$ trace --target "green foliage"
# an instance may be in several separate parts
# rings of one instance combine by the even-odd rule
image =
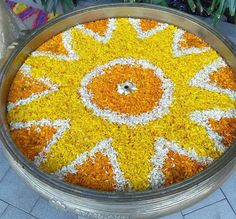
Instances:
[[[214,17],[214,23],[217,23],[225,13],[225,12],[229,11],[230,16],[236,16],[236,0],[212,0],[211,4],[208,8],[204,8],[202,5],[202,2],[204,1],[198,0],[187,0],[188,3],[193,13],[197,8],[201,15],[201,12],[202,14],[204,10],[206,11],[208,15],[213,15]]]
[[[61,4],[63,11],[66,12],[73,9],[74,5],[72,0],[41,0],[42,5],[43,5],[45,10],[54,12],[54,14],[56,13],[56,9],[59,4]],[[35,2],[36,2],[36,0],[32,0]]]
[[[186,0],[187,3],[193,14],[197,11],[200,15],[204,12],[210,15],[214,16],[214,23],[217,23],[226,12],[232,17],[232,20],[236,21],[236,0],[212,0],[210,5],[207,8],[203,3],[208,1],[200,0]],[[41,2],[44,6],[46,10],[49,10],[54,12],[55,14],[57,5],[60,4],[65,12],[74,8],[73,0],[41,0]],[[168,6],[168,0],[119,0],[122,2],[130,2],[132,3],[137,2],[148,3],[165,6]]]

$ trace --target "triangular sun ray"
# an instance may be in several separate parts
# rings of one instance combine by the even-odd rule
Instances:
[[[57,142],[62,136],[65,131],[70,128],[69,123],[69,119],[58,120],[54,120],[54,121],[46,119],[43,119],[39,121],[19,122],[11,122],[10,125],[10,129],[12,133],[13,138],[14,138],[18,139],[15,137],[20,133],[15,132],[21,130],[26,130],[28,136],[29,134],[29,137],[32,133],[32,140],[31,145],[33,141],[34,142],[41,141],[40,137],[38,140],[35,136],[35,133],[39,133],[41,132],[43,127],[49,127],[54,128],[54,130],[51,136],[50,135],[51,139],[48,139],[45,143],[45,145],[41,145],[40,149],[42,149],[36,153],[34,157],[31,157],[31,158],[35,164],[35,165],[39,166],[42,162],[45,162],[46,158],[46,154],[50,152],[52,146],[57,143]],[[44,132],[42,134],[45,139],[46,135]],[[18,136],[20,140],[21,137],[24,138],[24,136]],[[23,138],[21,143],[24,142]],[[17,146],[21,147],[21,144]],[[23,149],[23,153],[25,152]]]
[[[218,122],[223,119],[226,118],[236,118],[236,111],[235,109],[231,109],[227,111],[224,111],[220,109],[215,109],[213,110],[208,110],[200,111],[196,111],[191,114],[190,115],[190,119],[195,122],[199,125],[204,127],[210,138],[214,141],[215,145],[215,147],[218,151],[223,152],[227,149],[227,145],[224,145],[223,141],[224,137],[215,131],[214,131],[212,126],[209,121],[209,119],[212,119]],[[235,119],[231,125],[232,128],[236,127],[235,126],[236,121]]]
[[[75,28],[80,30],[84,33],[94,38],[96,41],[104,43],[104,44],[108,42],[111,38],[114,31],[116,27],[116,20],[112,18],[110,19],[98,21],[93,22],[93,24],[96,28],[97,23],[99,25],[101,25],[100,22],[103,22],[102,26],[106,25],[105,26],[106,29],[104,33],[100,33],[86,26],[86,24],[80,24],[76,26],[75,27]]]
[[[57,37],[61,36],[62,40],[62,43],[64,50],[65,48],[66,54],[58,54],[54,52],[46,51],[37,50],[32,53],[32,56],[36,56],[35,57],[39,56],[43,56],[60,60],[66,60],[64,61],[74,60],[78,60],[79,58],[74,49],[73,48],[72,41],[71,30],[68,30],[58,35]],[[48,44],[48,42],[45,43]],[[50,40],[49,41],[50,43]],[[50,46],[49,47],[50,49]]]
[[[175,161],[174,156],[178,155],[177,156],[178,159],[182,159],[190,163],[195,166],[196,170],[197,171],[199,169],[212,163],[213,159],[209,157],[206,157],[198,156],[194,148],[189,149],[188,151],[176,143],[175,143],[164,138],[158,138],[155,143],[154,146],[155,150],[155,154],[154,155],[150,161],[153,165],[153,169],[150,173],[149,178],[150,184],[152,188],[158,188],[164,185],[166,180],[169,176],[165,172],[167,168],[168,167],[164,168],[166,160],[168,159],[172,160],[172,168],[175,168]],[[172,152],[172,156],[168,154]],[[192,174],[196,174],[198,172],[195,172]],[[184,171],[186,170],[181,170]]]
[[[130,23],[136,31],[137,32],[138,38],[143,39],[147,38],[167,28],[169,25],[165,23],[159,23],[155,21],[152,21],[153,25],[152,23],[151,29],[147,29],[142,27],[142,24],[143,20],[142,19],[130,18],[129,17],[129,21]]]
[[[186,42],[186,39],[184,39],[184,35],[187,33],[185,31],[181,29],[177,29],[174,33],[173,43],[172,45],[173,55],[177,57],[190,54],[198,54],[203,53],[211,49],[210,48],[210,47],[206,45],[205,45],[202,47],[200,47],[193,45],[189,47],[185,48],[184,49],[181,45],[182,42]],[[196,37],[196,36],[189,33],[186,34],[189,34],[192,39],[192,42],[197,41],[201,42],[199,43],[197,44],[205,44],[204,42],[199,39],[201,38]]]
[[[77,158],[68,165],[63,167],[63,168],[55,173],[55,175],[62,179],[64,179],[68,174],[72,174],[76,175],[78,171],[77,167],[82,165],[90,158],[94,159],[97,155],[95,154],[100,153],[108,158],[110,163],[112,167],[113,173],[114,174],[113,178],[115,182],[115,190],[122,191],[124,191],[127,187],[127,186],[131,187],[130,186],[129,182],[125,179],[123,174],[119,166],[119,164],[117,160],[117,154],[113,147],[112,148],[111,143],[112,139],[110,137],[109,139],[105,139],[98,143],[92,150],[84,152],[83,154],[77,156]]]
[[[58,90],[59,85],[57,84],[53,84],[48,78],[44,78],[34,79],[31,75],[31,66],[24,64],[19,70],[21,74],[18,74],[12,85],[11,92],[10,90],[9,97],[9,101],[7,106],[7,110],[9,111],[17,106],[23,105],[28,103],[36,99]],[[20,98],[13,101],[12,100],[11,96],[16,96],[20,94]],[[33,85],[37,85],[39,89],[34,92],[33,89],[31,92],[31,88],[33,88]],[[22,93],[26,91],[27,93],[25,96],[21,97]]]
[[[231,98],[235,100],[236,100],[236,91],[235,91],[231,89],[223,88],[219,87],[216,83],[210,81],[210,76],[215,72],[219,71],[219,69],[224,68],[228,65],[224,61],[221,57],[217,59],[217,60],[202,68],[189,82],[190,86],[194,86],[202,88],[213,92],[222,93],[227,95]]]

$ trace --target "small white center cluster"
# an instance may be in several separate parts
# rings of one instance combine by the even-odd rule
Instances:
[[[135,84],[129,81],[124,82],[117,85],[117,92],[121,94],[127,95],[132,93],[136,91],[137,90],[138,90]]]

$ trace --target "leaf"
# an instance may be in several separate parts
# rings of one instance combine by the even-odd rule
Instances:
[[[225,10],[226,6],[225,1],[227,0],[221,0],[220,3],[220,5],[216,12],[213,20],[214,24],[215,24],[219,21],[223,14]]]
[[[187,0],[189,6],[193,13],[194,12],[196,11],[196,6],[193,0]]]
[[[233,16],[236,14],[236,1],[234,0],[228,0],[228,4],[230,15]]]
[[[73,9],[74,5],[72,0],[66,0],[65,3],[68,9]]]
[[[168,6],[167,1],[165,0],[151,0],[151,4],[152,3],[157,5]]]
[[[215,8],[215,7],[217,0],[213,0],[211,5],[208,9],[207,11],[208,15],[211,15]]]
[[[69,8],[69,6],[70,8],[73,3],[72,0],[65,0],[63,1],[61,0],[61,4],[63,2],[65,6]]]
[[[52,10],[55,16],[57,7],[58,3],[58,0],[54,0],[52,8]]]
[[[202,5],[200,1],[201,0],[197,0],[196,4],[197,8],[199,11],[202,16],[203,10],[204,10]]]
[[[48,7],[48,3],[47,0],[41,0],[41,4],[44,6],[44,10],[47,11]]]

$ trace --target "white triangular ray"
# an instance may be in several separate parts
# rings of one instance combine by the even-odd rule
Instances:
[[[155,153],[151,160],[150,160],[154,167],[150,173],[149,178],[150,183],[152,188],[159,188],[164,185],[165,180],[163,172],[161,171],[163,167],[165,160],[167,157],[168,152],[172,150],[173,151],[181,155],[183,155],[187,156],[193,160],[198,161],[196,162],[206,165],[210,165],[208,164],[212,163],[213,159],[209,157],[202,157],[197,155],[196,151],[192,148],[187,151],[182,147],[176,143],[175,143],[164,138],[158,138],[155,143],[154,145]]]
[[[51,79],[45,78],[39,78],[38,81],[42,83],[43,83],[49,87],[49,89],[37,94],[34,94],[34,93],[30,96],[26,98],[22,99],[19,100],[13,103],[14,102],[9,102],[7,106],[7,111],[9,111],[13,108],[17,106],[23,105],[32,101],[35,99],[39,98],[48,94],[55,91],[59,91],[58,90],[59,85],[58,84],[54,84],[49,80]],[[27,77],[31,77],[31,66],[24,64],[20,69],[20,71],[23,75]]]
[[[108,20],[107,30],[104,35],[101,35],[95,32],[90,29],[85,27],[85,25],[81,24],[80,24],[74,27],[80,30],[84,33],[87,34],[92,37],[99,42],[106,43],[110,40],[114,31],[116,27],[116,23],[115,19],[111,18],[109,19]]]
[[[74,49],[73,50],[72,41],[71,30],[68,30],[62,33],[62,42],[64,46],[64,47],[68,53],[68,55],[58,54],[54,54],[53,52],[49,52],[37,51],[37,50],[32,53],[32,56],[43,56],[57,59],[62,60],[67,60],[65,61],[74,60],[78,60],[79,58]]]
[[[141,23],[140,19],[130,18],[129,17],[129,21],[130,23],[136,31],[138,36],[140,39],[144,39],[153,35],[167,28],[169,25],[165,23],[159,23],[159,25],[149,30],[145,31],[142,30]]]
[[[56,129],[56,133],[54,134],[52,138],[43,149],[36,157],[35,155],[34,161],[35,165],[39,166],[41,163],[46,161],[46,154],[50,152],[52,146],[58,142],[58,141],[62,136],[65,131],[70,127],[69,123],[70,121],[69,119],[57,120],[41,119],[43,120],[38,121],[20,122],[11,122],[10,125],[10,129],[12,130],[24,128],[29,128],[33,126],[40,126],[42,127],[47,126],[52,127]]]
[[[87,151],[80,155],[73,161],[68,165],[63,167],[63,168],[55,173],[55,175],[62,179],[69,173],[75,174],[77,171],[76,166],[81,165],[87,160],[94,157],[97,152],[99,152],[108,157],[109,160],[112,166],[114,174],[114,179],[116,183],[116,187],[115,189],[119,191],[124,191],[127,185],[128,185],[130,190],[131,188],[129,181],[125,179],[124,175],[119,166],[119,164],[117,160],[117,153],[111,145],[112,138],[108,138],[103,140],[97,144],[95,146],[91,151]]]
[[[206,66],[202,69],[190,80],[189,85],[198,87],[214,92],[216,92],[228,95],[231,98],[235,100],[236,100],[236,92],[230,89],[221,88],[215,84],[210,82],[210,75],[218,70],[223,67],[226,67],[227,65],[224,60],[220,57],[215,61]]]
[[[172,47],[173,55],[177,57],[190,54],[199,54],[207,51],[210,50],[210,47],[199,48],[192,46],[194,47],[186,48],[181,48],[180,46],[180,42],[185,40],[184,39],[183,36],[186,31],[185,31],[181,29],[177,29],[174,33],[173,42]]]
[[[235,109],[227,110],[229,111],[224,111],[220,109],[216,109],[212,110],[208,110],[200,111],[196,111],[191,114],[190,115],[190,119],[195,122],[199,125],[203,126],[206,130],[210,138],[214,141],[215,145],[215,148],[219,151],[223,152],[227,149],[226,148],[222,143],[223,137],[221,136],[211,128],[211,126],[208,121],[209,119],[213,119],[217,121],[220,121],[220,119],[225,118],[236,118],[236,111]]]

